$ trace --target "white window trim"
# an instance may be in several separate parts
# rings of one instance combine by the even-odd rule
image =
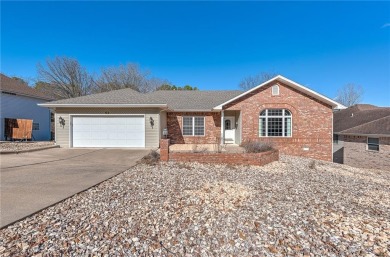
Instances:
[[[182,116],[182,131],[181,131],[183,136],[186,137],[204,137],[206,133],[206,127],[205,116]],[[198,118],[203,118],[204,126],[203,135],[195,135],[195,117]],[[192,118],[192,135],[184,135],[184,118]]]
[[[272,138],[291,138],[293,135],[293,116],[291,111],[287,109],[281,108],[283,111],[282,116],[268,115],[268,110],[271,109],[278,109],[276,108],[271,108],[267,109],[263,109],[266,111],[266,115],[261,117],[259,113],[259,129],[258,134],[259,132],[259,137],[263,137],[263,138],[267,137]],[[282,136],[268,136],[268,118],[282,118]],[[291,131],[290,136],[284,136],[285,124],[285,118],[289,118],[291,119],[290,124],[291,122]],[[260,118],[266,118],[265,121],[265,125],[266,129],[265,130],[266,134],[265,136],[261,136],[260,129]],[[289,111],[291,115],[290,116],[286,116],[284,110],[285,110]],[[262,112],[261,110],[260,114]]]
[[[366,150],[368,151],[375,152],[379,152],[380,150],[380,138],[376,137],[367,137],[366,143],[367,142],[366,146]],[[378,139],[378,145],[377,143],[378,147],[378,150],[372,150],[368,148],[369,144],[368,139],[370,138],[374,138]],[[369,145],[377,145],[375,144],[369,143],[371,144]]]

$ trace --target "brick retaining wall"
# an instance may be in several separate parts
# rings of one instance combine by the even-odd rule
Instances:
[[[259,153],[221,153],[207,152],[203,153],[183,152],[169,152],[169,139],[162,139],[160,142],[160,160],[163,161],[168,161],[168,160],[180,162],[194,162],[205,163],[222,164],[245,165],[253,165],[262,166],[271,162],[279,160],[279,151],[275,150]]]

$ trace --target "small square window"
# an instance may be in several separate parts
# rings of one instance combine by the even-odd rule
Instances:
[[[39,130],[39,123],[33,123],[32,126],[32,130]]]
[[[367,142],[367,149],[370,150],[375,151],[379,151],[379,138],[372,138],[368,137]]]

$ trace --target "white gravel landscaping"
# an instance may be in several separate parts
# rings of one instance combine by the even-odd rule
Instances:
[[[76,256],[96,255],[143,256],[340,256],[390,256],[390,172],[354,168],[342,165],[295,157],[282,156],[280,161],[261,167],[169,163],[155,166],[139,165],[95,187],[8,227],[0,231],[0,256],[29,256],[38,254],[53,256],[67,255]]]
[[[24,141],[20,142],[0,142],[0,152],[8,152],[13,151],[11,152],[16,152],[24,150],[28,150],[37,149],[45,147],[54,146],[54,142],[50,141]]]

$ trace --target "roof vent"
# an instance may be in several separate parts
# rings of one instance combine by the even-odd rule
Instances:
[[[355,116],[353,115],[355,114],[351,113],[351,117]]]
[[[273,96],[278,95],[279,95],[279,86],[278,85],[274,85],[273,87],[272,85],[272,94]]]

